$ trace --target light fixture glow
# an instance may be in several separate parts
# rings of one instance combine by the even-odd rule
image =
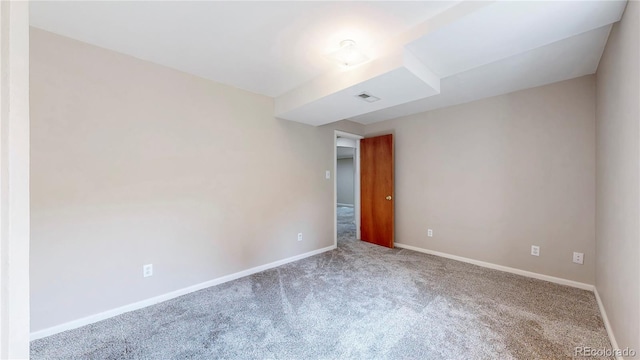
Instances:
[[[358,50],[355,41],[348,39],[340,42],[340,49],[330,54],[330,57],[342,65],[348,67],[360,64],[368,60],[368,57]]]

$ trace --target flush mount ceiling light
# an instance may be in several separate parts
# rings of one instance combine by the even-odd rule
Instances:
[[[340,42],[340,49],[330,54],[329,56],[336,61],[345,67],[349,67],[360,64],[368,60],[368,57],[361,52],[356,46],[355,41],[348,39]]]

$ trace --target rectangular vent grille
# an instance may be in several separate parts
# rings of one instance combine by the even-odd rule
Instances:
[[[356,97],[364,101],[371,103],[371,102],[375,102],[380,100],[380,98],[372,95],[366,92],[362,92],[362,93],[356,95]]]

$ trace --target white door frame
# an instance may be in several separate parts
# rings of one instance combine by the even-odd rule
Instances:
[[[333,148],[334,152],[333,158],[334,166],[333,164],[334,193],[333,210],[334,214],[333,218],[334,222],[334,246],[337,246],[337,141],[338,137],[348,138],[355,140],[356,144],[354,156],[354,212],[356,227],[356,238],[360,239],[361,235],[360,222],[361,224],[360,193],[360,140],[364,138],[363,136],[353,134],[337,130],[334,130],[334,144]]]
[[[0,6],[1,65],[0,70],[0,240],[0,359],[28,359],[30,347],[29,341],[30,329],[29,260],[30,224],[29,175],[30,128],[29,119],[29,3],[25,1],[1,1]]]

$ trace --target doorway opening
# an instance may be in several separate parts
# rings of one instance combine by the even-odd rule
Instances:
[[[338,239],[345,240],[353,240],[360,239],[360,223],[361,219],[360,208],[360,140],[364,137],[340,131],[335,131],[334,144],[334,246],[338,246]]]

